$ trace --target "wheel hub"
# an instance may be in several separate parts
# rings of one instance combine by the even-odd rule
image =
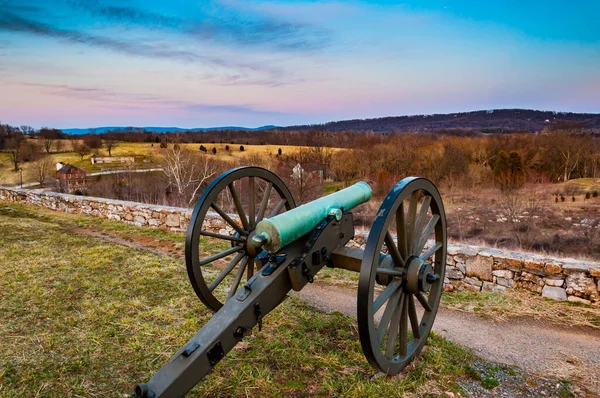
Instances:
[[[431,286],[438,278],[434,271],[430,263],[425,262],[420,258],[416,256],[412,256],[406,261],[406,265],[404,269],[405,273],[405,288],[408,293],[415,294],[421,292],[427,292],[430,290]]]

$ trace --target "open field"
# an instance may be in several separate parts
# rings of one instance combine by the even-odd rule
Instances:
[[[304,147],[293,146],[261,145],[229,144],[195,143],[193,144],[180,144],[181,146],[200,153],[200,145],[204,145],[207,149],[209,156],[213,156],[211,152],[213,147],[217,148],[216,159],[235,163],[245,157],[275,157],[281,147],[282,154],[288,155]],[[108,168],[118,168],[119,164],[102,164],[92,165],[90,159],[92,154],[85,155],[82,160],[78,154],[72,151],[72,140],[61,140],[60,146],[61,152],[53,152],[49,155],[54,163],[61,162],[71,164],[88,172],[98,172]],[[112,150],[112,156],[142,156],[151,162],[153,158],[160,156],[161,149],[158,143],[142,143],[118,142]],[[14,172],[8,152],[0,152],[0,185],[19,185],[19,172]],[[23,183],[35,182],[30,172],[31,163],[25,161],[22,165],[23,171]],[[107,150],[104,146],[97,150],[97,156],[108,156]],[[150,167],[153,163],[145,163],[137,160],[136,166],[144,168]],[[35,142],[38,140],[27,140],[34,143],[41,150],[41,143]],[[240,151],[240,145],[244,145],[244,151]],[[226,151],[226,144],[230,149]]]
[[[38,396],[82,396],[91,397],[124,396],[136,382],[147,380],[211,315],[198,301],[189,285],[181,255],[183,236],[176,233],[137,227],[82,216],[59,214],[37,208],[1,203],[0,208],[0,228],[11,233],[0,235],[0,306],[3,316],[0,333],[0,397]],[[356,319],[335,312],[328,314],[314,310],[297,298],[290,298],[265,319],[264,328],[239,344],[189,396],[402,396],[437,396],[445,393],[491,395],[513,383],[511,393],[524,396],[538,388],[553,396],[572,396],[570,380],[550,381],[525,374],[517,369],[486,362],[437,336],[432,336],[423,354],[397,378],[377,377],[364,358],[360,348]],[[112,243],[115,238],[132,244]]]

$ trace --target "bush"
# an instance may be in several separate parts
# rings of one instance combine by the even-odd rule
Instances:
[[[212,150],[212,154],[215,155],[216,155],[217,151],[216,147],[213,147]]]
[[[167,148],[168,146],[168,144],[164,141],[163,140],[160,144],[160,148]]]
[[[229,145],[226,145],[225,148],[226,151],[229,151],[230,149]]]
[[[281,156],[282,154],[282,150],[280,147],[278,150],[278,156]]]
[[[561,195],[561,199],[560,197],[562,203],[563,202],[565,201],[565,197]]]
[[[572,202],[575,202],[576,201],[575,196],[572,196]]]
[[[559,196],[555,197],[555,201],[557,204],[559,200],[558,197]]]
[[[200,145],[200,149],[199,147],[200,151],[201,151],[205,153],[207,152],[206,146],[205,148],[203,145]]]
[[[586,192],[585,197],[586,200],[589,200],[591,198],[591,194],[590,192]]]
[[[593,190],[592,196],[595,198],[599,197],[598,196],[598,192],[596,189],[594,192]]]
[[[244,148],[243,144],[242,146],[241,144],[239,148],[240,152],[243,152],[245,148]]]

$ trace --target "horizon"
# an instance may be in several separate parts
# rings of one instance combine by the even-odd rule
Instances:
[[[381,1],[267,1],[211,0],[200,3],[181,1],[176,6],[156,2],[113,1],[41,0],[24,6],[18,0],[0,0],[0,85],[4,95],[0,97],[0,120],[4,123],[68,129],[86,126],[174,126],[185,128],[232,126],[248,127],[305,125],[352,119],[473,112],[467,109],[548,109],[555,112],[600,113],[600,43],[600,31],[593,29],[595,15],[600,14],[600,2],[551,1],[542,6],[514,1],[481,4],[471,0],[429,3]]]

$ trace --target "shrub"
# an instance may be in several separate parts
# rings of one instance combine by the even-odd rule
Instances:
[[[215,155],[216,155],[217,151],[216,147],[213,147],[212,150],[212,154]]]
[[[168,144],[164,141],[163,140],[160,144],[160,148],[167,148],[168,146]]]
[[[278,156],[281,156],[282,154],[282,150],[280,147],[278,150]]]
[[[598,191],[596,190],[594,190],[592,194],[593,197],[596,198],[598,197]]]
[[[242,145],[240,145],[239,149],[242,153],[244,150],[244,146]]]
[[[589,200],[591,198],[591,194],[590,192],[586,192],[585,197],[586,200]]]
[[[229,145],[226,145],[225,148],[226,151],[229,151],[230,149]]]
[[[561,195],[561,199],[560,197],[562,203],[563,202],[565,201],[565,197]]]
[[[205,148],[203,145],[200,145],[200,149],[199,147],[200,151],[201,151],[205,153],[207,152],[206,146]]]
[[[575,202],[576,201],[575,196],[572,196],[572,202]]]
[[[555,201],[557,204],[559,200],[558,197],[559,196],[555,197]]]

